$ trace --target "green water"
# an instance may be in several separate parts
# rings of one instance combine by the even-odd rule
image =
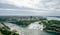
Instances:
[[[9,23],[4,23],[5,25],[13,29],[13,28],[16,29],[20,34],[20,31],[23,32],[24,35],[59,35],[59,34],[47,32],[43,30],[44,31],[38,30],[36,30],[23,28],[15,24]]]
[[[48,32],[39,30],[25,30],[25,33],[23,34],[28,35],[58,35],[60,34],[52,33]]]

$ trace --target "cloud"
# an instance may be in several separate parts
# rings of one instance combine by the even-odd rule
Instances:
[[[20,7],[24,6],[23,7],[35,8],[38,8],[34,5],[37,4],[42,0],[1,0],[0,4],[1,3],[5,3],[10,4]]]
[[[14,5],[4,3],[0,3],[0,8],[9,9],[7,8],[11,9],[15,9],[20,8]]]
[[[56,15],[60,15],[60,0],[56,1],[58,0],[0,0],[0,9],[1,7],[0,12],[0,13],[2,13],[5,11],[8,11],[5,13],[14,14],[20,14],[18,13],[23,14],[29,15],[27,14],[34,15],[46,15],[44,16],[49,15],[53,15],[51,14]],[[3,10],[3,12],[1,12],[2,10]]]
[[[15,9],[4,9],[0,8],[0,12],[2,10],[17,10]]]
[[[0,15],[21,15],[19,16],[23,15],[22,16],[26,15],[24,16],[28,15],[32,15],[32,16],[36,14],[37,15],[35,12],[29,11],[23,11],[19,10],[21,11],[14,10],[16,11],[8,10],[0,10]]]
[[[4,3],[14,5],[18,7],[25,7],[37,9],[48,9],[51,10],[49,9],[53,10],[57,8],[58,10],[60,7],[60,0],[56,1],[58,0],[0,0],[0,3]]]

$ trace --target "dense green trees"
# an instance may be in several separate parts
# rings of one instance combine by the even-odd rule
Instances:
[[[6,26],[2,23],[1,22],[0,28],[0,32],[4,35],[11,35],[11,34],[14,35],[19,35],[18,32],[17,34],[15,30],[14,32],[10,30],[10,28]],[[13,33],[14,34],[12,34],[12,33]]]
[[[11,35],[11,34],[14,35],[19,35],[17,32],[16,34],[14,30],[14,32],[4,28],[0,28],[0,32],[4,35]],[[12,33],[13,33],[14,34],[12,34]]]
[[[47,22],[50,22],[48,23],[56,24],[60,24],[60,21],[58,20],[51,20]]]
[[[48,20],[48,23],[45,24],[47,24],[45,30],[52,32],[60,33],[60,21],[58,20]]]
[[[13,23],[19,25],[21,25],[19,26],[25,27],[32,23],[36,21],[37,20],[32,20],[28,21],[17,21]]]

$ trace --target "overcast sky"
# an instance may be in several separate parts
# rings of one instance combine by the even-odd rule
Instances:
[[[60,16],[60,0],[0,0],[0,15],[14,15],[25,16],[29,15],[28,16],[30,15],[33,16]]]

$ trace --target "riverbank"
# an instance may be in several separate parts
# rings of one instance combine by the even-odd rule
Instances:
[[[41,22],[38,24],[42,24],[40,23],[44,24],[44,28],[43,26],[44,30],[51,32],[60,33],[60,21],[58,20],[50,20],[44,19],[40,19]],[[32,20],[34,21],[21,21],[13,23],[23,27],[26,27],[31,24],[37,21]],[[59,25],[59,26],[58,27],[58,25]],[[32,28],[32,27],[31,26],[31,28]]]
[[[19,35],[16,30],[10,30],[10,28],[3,23],[0,23],[0,35]]]
[[[32,20],[28,21],[21,21],[9,22],[10,23],[16,24],[22,27],[26,27],[32,23],[36,22],[38,20]]]
[[[50,30],[44,30],[48,32],[60,34],[60,32],[58,32]]]
[[[60,21],[58,20],[48,20],[48,23],[46,23],[46,27],[45,30],[49,32],[53,32],[58,33],[60,34]]]
[[[60,29],[59,28],[55,28],[49,27],[45,29],[45,31],[50,32],[56,33],[60,34]]]
[[[6,25],[5,28],[6,26],[11,29],[7,31],[14,30],[12,31],[16,30],[19,34],[20,35],[20,34],[23,35],[36,35],[36,31],[37,33],[37,35],[55,35],[55,34],[58,30],[60,33],[59,29],[60,31],[60,21],[56,20],[51,21],[53,20],[48,20],[45,18],[40,18],[39,21],[41,22],[35,22],[39,20],[34,20],[24,21],[26,20],[22,21],[21,20],[19,21],[15,20],[5,21],[4,24]],[[49,32],[56,32],[52,34],[51,33],[47,33]],[[44,31],[43,29],[44,27]],[[5,20],[5,19],[4,18],[4,20]],[[59,25],[59,26],[58,27],[58,25]],[[27,29],[27,27],[28,27],[28,28]],[[46,31],[47,31],[47,32],[46,33]],[[31,32],[32,32],[32,33],[31,34]]]
[[[54,33],[49,33],[43,30],[41,31],[42,30],[30,29],[24,28],[18,25],[11,23],[4,23],[4,24],[13,29],[17,30],[20,34],[21,31],[23,33],[20,35],[24,34],[22,35],[57,35]]]

